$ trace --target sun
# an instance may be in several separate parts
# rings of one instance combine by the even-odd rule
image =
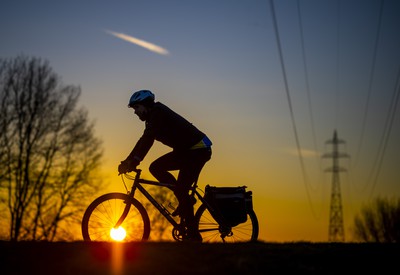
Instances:
[[[120,227],[116,228],[112,228],[110,232],[110,235],[113,240],[118,241],[122,241],[124,240],[126,236],[126,232],[124,228]]]

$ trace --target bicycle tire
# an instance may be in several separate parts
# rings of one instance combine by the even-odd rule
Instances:
[[[257,217],[254,210],[247,210],[247,221],[231,228],[231,235],[222,238],[222,227],[218,223],[212,216],[208,210],[205,204],[202,204],[196,212],[195,217],[198,229],[203,239],[203,242],[211,242],[209,243],[218,242],[234,243],[245,242],[250,242],[257,241],[259,232],[259,226]]]
[[[127,194],[119,193],[108,193],[97,198],[89,205],[84,214],[81,227],[84,241],[114,241],[110,235],[111,230],[119,219],[125,208],[127,201],[131,204],[128,214],[121,226],[126,230],[126,236],[123,242],[130,242],[147,240],[149,238],[150,230],[150,221],[147,212],[141,203],[137,200],[128,196]]]

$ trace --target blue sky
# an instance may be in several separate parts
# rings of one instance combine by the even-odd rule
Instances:
[[[96,133],[103,139],[105,151],[104,170],[109,189],[124,191],[115,172],[119,161],[125,158],[141,134],[144,126],[126,106],[132,91],[145,88],[153,90],[158,100],[168,105],[186,117],[207,134],[214,143],[213,158],[204,169],[200,181],[205,185],[246,185],[254,191],[256,210],[260,220],[260,235],[263,240],[280,241],[310,240],[327,241],[331,180],[331,174],[323,171],[331,166],[331,160],[320,157],[332,150],[325,142],[333,137],[334,128],[346,143],[338,148],[351,157],[339,162],[349,172],[340,174],[346,233],[361,206],[375,196],[399,196],[400,127],[399,114],[395,111],[386,143],[385,126],[390,121],[389,112],[399,88],[396,84],[400,63],[400,38],[398,34],[400,5],[398,1],[384,1],[380,18],[381,1],[287,0],[273,1],[288,87],[286,91],[270,3],[266,0],[232,1],[147,1],[3,1],[0,13],[0,58],[11,58],[21,54],[47,59],[66,85],[79,85],[82,89],[81,105],[85,106],[96,123]],[[120,33],[155,44],[167,50],[169,54],[160,54],[112,35],[109,31]],[[150,162],[169,149],[156,144],[142,165],[145,170]],[[305,170],[301,170],[294,128],[301,148]]]

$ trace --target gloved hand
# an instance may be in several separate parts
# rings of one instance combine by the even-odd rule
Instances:
[[[124,160],[123,162],[122,160],[118,167],[118,170],[119,174],[122,174],[130,172],[134,170],[139,163],[138,161],[134,160]]]

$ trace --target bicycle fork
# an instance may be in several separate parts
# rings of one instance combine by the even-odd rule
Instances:
[[[130,210],[131,204],[129,201],[125,200],[124,203],[125,203],[125,207],[123,212],[121,216],[118,220],[116,224],[114,225],[114,229],[118,229],[121,225],[127,216]],[[127,195],[132,197],[133,199],[136,189],[136,184],[135,184],[138,179],[140,175],[140,172],[138,172],[136,176],[135,180],[132,186],[132,188],[130,192],[127,190]],[[125,187],[126,189],[126,186]]]
[[[123,222],[127,216],[130,210],[131,204],[126,202],[125,200],[125,203],[126,205],[123,212],[121,216],[118,220],[116,224],[114,225],[114,229],[117,229]]]

